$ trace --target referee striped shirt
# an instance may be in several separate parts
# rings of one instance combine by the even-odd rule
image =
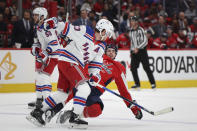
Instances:
[[[143,28],[139,26],[138,26],[136,30],[132,29],[131,30],[129,34],[131,42],[130,50],[133,51],[135,48],[142,49],[148,44],[148,40],[146,36],[146,34]]]

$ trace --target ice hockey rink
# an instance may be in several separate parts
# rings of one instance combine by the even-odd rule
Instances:
[[[105,106],[103,113],[100,117],[96,118],[90,118],[86,120],[89,122],[88,130],[87,128],[86,131],[143,131],[197,131],[197,88],[167,88],[163,89],[159,89],[155,90],[147,89],[142,89],[139,91],[130,90],[132,97],[137,100],[138,104],[139,104],[150,110],[156,111],[170,106],[174,106],[174,111],[170,113],[165,114],[158,116],[153,116],[143,111],[144,116],[142,120],[135,119],[131,111],[128,109],[120,98],[106,91],[102,98]],[[68,129],[67,124],[63,125],[56,124],[56,117],[48,124],[44,127],[37,127],[27,121],[25,118],[31,110],[27,108],[27,103],[31,101],[35,100],[35,93],[4,93],[0,95],[0,125],[1,131],[49,131],[53,130],[58,131],[63,131],[67,130],[74,131],[78,129]],[[67,109],[71,109],[71,104],[65,107]]]

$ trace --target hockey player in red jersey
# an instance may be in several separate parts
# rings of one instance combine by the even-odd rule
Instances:
[[[134,101],[128,91],[128,87],[125,76],[126,76],[126,70],[124,66],[119,62],[115,61],[114,60],[117,54],[117,47],[111,44],[107,46],[105,54],[103,57],[103,64],[102,69],[100,73],[101,75],[101,80],[99,84],[100,84],[103,86],[107,86],[111,81],[115,80],[115,82],[118,88],[118,90],[120,93],[120,95],[132,101]],[[83,111],[83,115],[85,118],[92,117],[96,117],[102,114],[102,111],[104,107],[104,105],[100,97],[104,92],[104,89],[101,88],[97,86],[95,87],[91,87],[91,93],[88,97],[87,101],[86,102],[86,106]],[[133,113],[137,119],[141,119],[143,116],[140,108],[125,101],[124,101],[127,107],[130,108]],[[72,110],[68,110],[68,111],[61,112],[58,117],[57,120],[58,123],[64,123],[68,118],[69,120],[70,115],[72,112]]]

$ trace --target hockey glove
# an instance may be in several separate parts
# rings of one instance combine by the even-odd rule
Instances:
[[[45,22],[44,23],[44,29],[47,30],[51,29],[55,29],[57,26],[58,21],[57,18],[53,17],[51,18]]]
[[[38,54],[40,55],[36,58],[36,68],[39,70],[43,68],[43,65],[45,68],[48,64],[50,60],[48,56],[48,55],[47,51],[42,51]]]
[[[100,82],[101,78],[100,74],[92,75],[93,74],[90,75],[89,84],[94,87],[94,86],[98,86],[96,85]]]
[[[130,105],[129,106],[129,107],[135,116],[136,119],[140,120],[143,116],[141,109],[133,104],[132,104]],[[135,102],[137,101],[133,100],[134,103],[137,103]]]
[[[41,49],[41,47],[40,43],[34,43],[31,48],[31,53],[33,56],[37,56],[39,53]]]
[[[71,40],[67,37],[63,38],[65,37],[60,36],[60,37],[59,41],[61,45],[65,48],[72,40]]]

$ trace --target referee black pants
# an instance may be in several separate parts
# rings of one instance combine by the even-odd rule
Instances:
[[[142,65],[148,77],[151,84],[151,85],[154,84],[155,84],[155,80],[152,72],[150,69],[148,55],[146,48],[142,49],[139,49],[138,53],[136,54],[131,53],[131,68],[130,68],[132,73],[135,84],[140,86],[140,82],[137,69],[138,68],[140,63],[142,63]]]

